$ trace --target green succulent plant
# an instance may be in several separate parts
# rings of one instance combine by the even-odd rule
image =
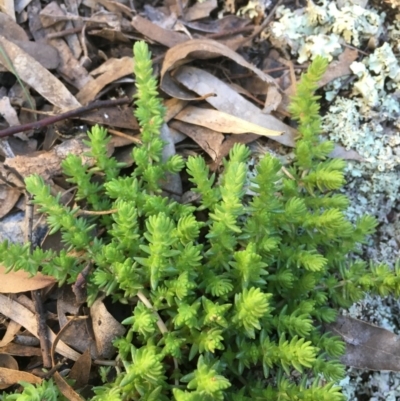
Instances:
[[[186,161],[176,155],[162,162],[163,141],[159,137],[164,111],[152,72],[150,52],[143,41],[134,45],[135,72],[137,89],[135,114],[142,129],[142,144],[133,150],[134,169],[130,175],[119,174],[123,166],[107,154],[107,132],[96,125],[89,134],[90,155],[96,163],[88,168],[77,156],[69,156],[63,164],[64,172],[78,188],[76,198],[80,205],[93,210],[113,210],[111,215],[78,216],[77,210],[62,205],[39,175],[26,178],[26,187],[44,214],[53,233],[60,230],[66,249],[58,253],[36,249],[30,254],[29,245],[0,244],[0,261],[10,270],[24,269],[34,275],[39,270],[56,278],[60,284],[74,282],[82,269],[90,262],[94,268],[88,276],[88,304],[93,303],[99,293],[104,293],[116,302],[131,305],[133,314],[122,322],[128,327],[126,336],[116,339],[118,374],[113,382],[106,382],[106,372],[102,369],[103,385],[94,388],[92,400],[189,401],[272,401],[279,400],[336,401],[345,400],[337,383],[345,374],[344,366],[338,361],[346,348],[340,338],[323,332],[322,324],[335,321],[339,307],[348,307],[368,291],[383,295],[400,293],[399,274],[384,265],[370,267],[356,255],[367,235],[372,233],[376,224],[372,217],[364,216],[353,224],[345,218],[348,199],[338,191],[344,183],[344,160],[328,158],[334,146],[332,142],[322,140],[320,112],[315,89],[328,64],[324,58],[317,57],[302,77],[290,107],[294,119],[298,121],[299,136],[295,149],[295,162],[284,171],[278,159],[268,153],[258,162],[255,178],[249,179],[247,162],[251,156],[249,149],[242,145],[235,145],[224,162],[222,175],[211,174],[203,157],[191,157]],[[183,204],[163,196],[161,186],[166,173],[180,173],[184,168],[187,172],[192,190],[200,195],[199,204]],[[94,228],[103,233],[101,237],[94,237]]]

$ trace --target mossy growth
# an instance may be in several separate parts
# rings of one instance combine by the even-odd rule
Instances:
[[[74,282],[82,269],[89,263],[94,267],[88,277],[88,304],[92,303],[101,292],[117,302],[130,305],[133,313],[123,323],[129,328],[126,336],[115,340],[118,373],[114,381],[108,383],[105,369],[98,372],[104,380],[103,385],[93,388],[92,400],[201,401],[299,400],[336,401],[345,399],[337,383],[344,375],[344,368],[338,360],[344,351],[344,343],[338,338],[322,331],[322,324],[335,321],[339,307],[348,307],[369,291],[383,295],[400,293],[399,274],[383,265],[371,267],[357,257],[361,244],[376,225],[374,218],[364,216],[353,224],[346,220],[347,197],[337,192],[344,183],[344,161],[327,157],[334,147],[332,142],[321,140],[318,98],[314,93],[328,62],[318,56],[302,77],[290,108],[299,130],[293,165],[285,170],[271,154],[266,154],[258,164],[256,177],[248,183],[247,164],[251,152],[244,145],[235,145],[225,161],[218,185],[202,157],[190,157],[186,162],[178,155],[163,163],[161,155],[164,144],[159,136],[164,110],[157,93],[157,83],[152,74],[150,53],[145,43],[137,41],[134,50],[137,89],[135,114],[142,128],[142,145],[133,150],[134,169],[130,175],[120,175],[122,165],[107,155],[107,132],[96,125],[89,134],[90,156],[96,161],[93,167],[84,166],[80,158],[70,155],[63,165],[65,173],[78,189],[76,197],[79,207],[95,211],[112,210],[110,215],[78,216],[78,210],[63,206],[39,176],[32,176],[25,181],[28,190],[47,217],[52,233],[60,230],[67,249],[58,253],[37,249],[30,253],[29,246],[3,243],[0,247],[0,261],[10,270],[23,269],[33,274],[37,271],[56,277],[60,284]],[[185,167],[194,191],[202,195],[199,204],[182,204],[162,196],[161,184],[166,173],[178,173]]]

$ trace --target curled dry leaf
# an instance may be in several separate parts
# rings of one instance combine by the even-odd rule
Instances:
[[[247,121],[224,112],[212,109],[205,109],[192,106],[188,106],[175,116],[175,119],[189,123],[206,127],[215,131],[219,132],[235,134],[252,133],[263,136],[277,136],[282,134],[282,132],[268,129],[256,124]]]
[[[11,72],[16,72],[21,80],[33,88],[52,104],[63,110],[72,109],[81,106],[76,99],[59,80],[39,63],[15,44],[0,36],[0,45],[7,55],[13,66],[9,66],[9,62],[0,52],[0,63]]]
[[[7,215],[14,207],[18,201],[20,197],[21,193],[21,191],[8,185],[0,185],[0,219]],[[0,285],[1,287],[1,282]]]
[[[183,64],[187,63],[194,59],[209,59],[223,56],[228,58],[242,66],[248,68],[264,81],[269,83],[275,85],[274,79],[257,68],[248,62],[241,56],[227,46],[216,41],[205,39],[195,39],[177,45],[167,51],[163,64],[161,72],[161,87],[163,91],[176,98],[190,100],[194,98],[192,93],[184,90],[172,79],[171,74],[172,70]]]
[[[120,59],[114,59],[107,60],[106,64],[103,69],[104,72],[98,77],[94,80],[88,82],[79,92],[76,96],[78,100],[82,105],[86,105],[96,98],[97,94],[107,85],[112,82],[116,81],[118,79],[127,75],[132,75],[133,71],[133,59],[130,57],[124,57]]]
[[[6,333],[2,336],[4,337],[0,340],[0,348],[2,352],[6,352],[2,349],[4,347],[13,341],[16,335],[20,330],[21,326],[17,323],[12,320],[11,319],[7,325]]]

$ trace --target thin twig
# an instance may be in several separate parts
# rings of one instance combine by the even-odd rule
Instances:
[[[43,361],[43,365],[45,368],[49,368],[53,366],[52,361],[50,354],[50,343],[48,331],[50,329],[47,327],[45,313],[41,296],[40,290],[35,290],[31,291],[33,303],[34,303],[38,328],[38,337],[39,337],[42,356]]]
[[[51,365],[52,367],[56,366],[54,358],[54,356],[57,344],[61,338],[66,329],[74,322],[81,320],[85,320],[88,319],[88,316],[78,316],[76,313],[60,330],[57,334],[52,344],[51,351]]]
[[[31,130],[36,130],[66,119],[76,117],[94,109],[106,108],[131,103],[131,99],[127,98],[118,99],[101,101],[94,102],[86,106],[79,107],[64,113],[46,118],[39,121],[10,127],[6,129],[0,131],[0,138],[6,137],[20,132],[25,132]]]

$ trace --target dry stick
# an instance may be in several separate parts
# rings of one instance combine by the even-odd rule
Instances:
[[[55,123],[66,119],[75,117],[79,116],[84,113],[95,109],[106,108],[131,103],[131,98],[122,98],[118,99],[94,102],[86,106],[79,107],[64,113],[46,118],[39,121],[10,127],[6,129],[0,131],[0,138],[6,137],[20,132],[25,132],[34,129],[38,129]]]
[[[52,367],[52,362],[50,354],[50,343],[47,324],[46,323],[46,314],[44,310],[40,290],[31,291],[33,301],[35,308],[38,327],[38,335],[40,342],[41,351],[43,360],[43,365],[46,369]]]
[[[37,322],[38,332],[43,362],[43,366],[46,368],[50,368],[52,365],[50,355],[48,328],[46,322],[46,315],[43,306],[41,295],[41,290],[33,290],[31,294],[35,309]],[[31,201],[32,197],[30,194],[26,193],[26,217],[25,215],[26,225],[25,240],[30,243],[30,248],[29,252],[32,253],[32,239],[33,217],[33,205]]]

